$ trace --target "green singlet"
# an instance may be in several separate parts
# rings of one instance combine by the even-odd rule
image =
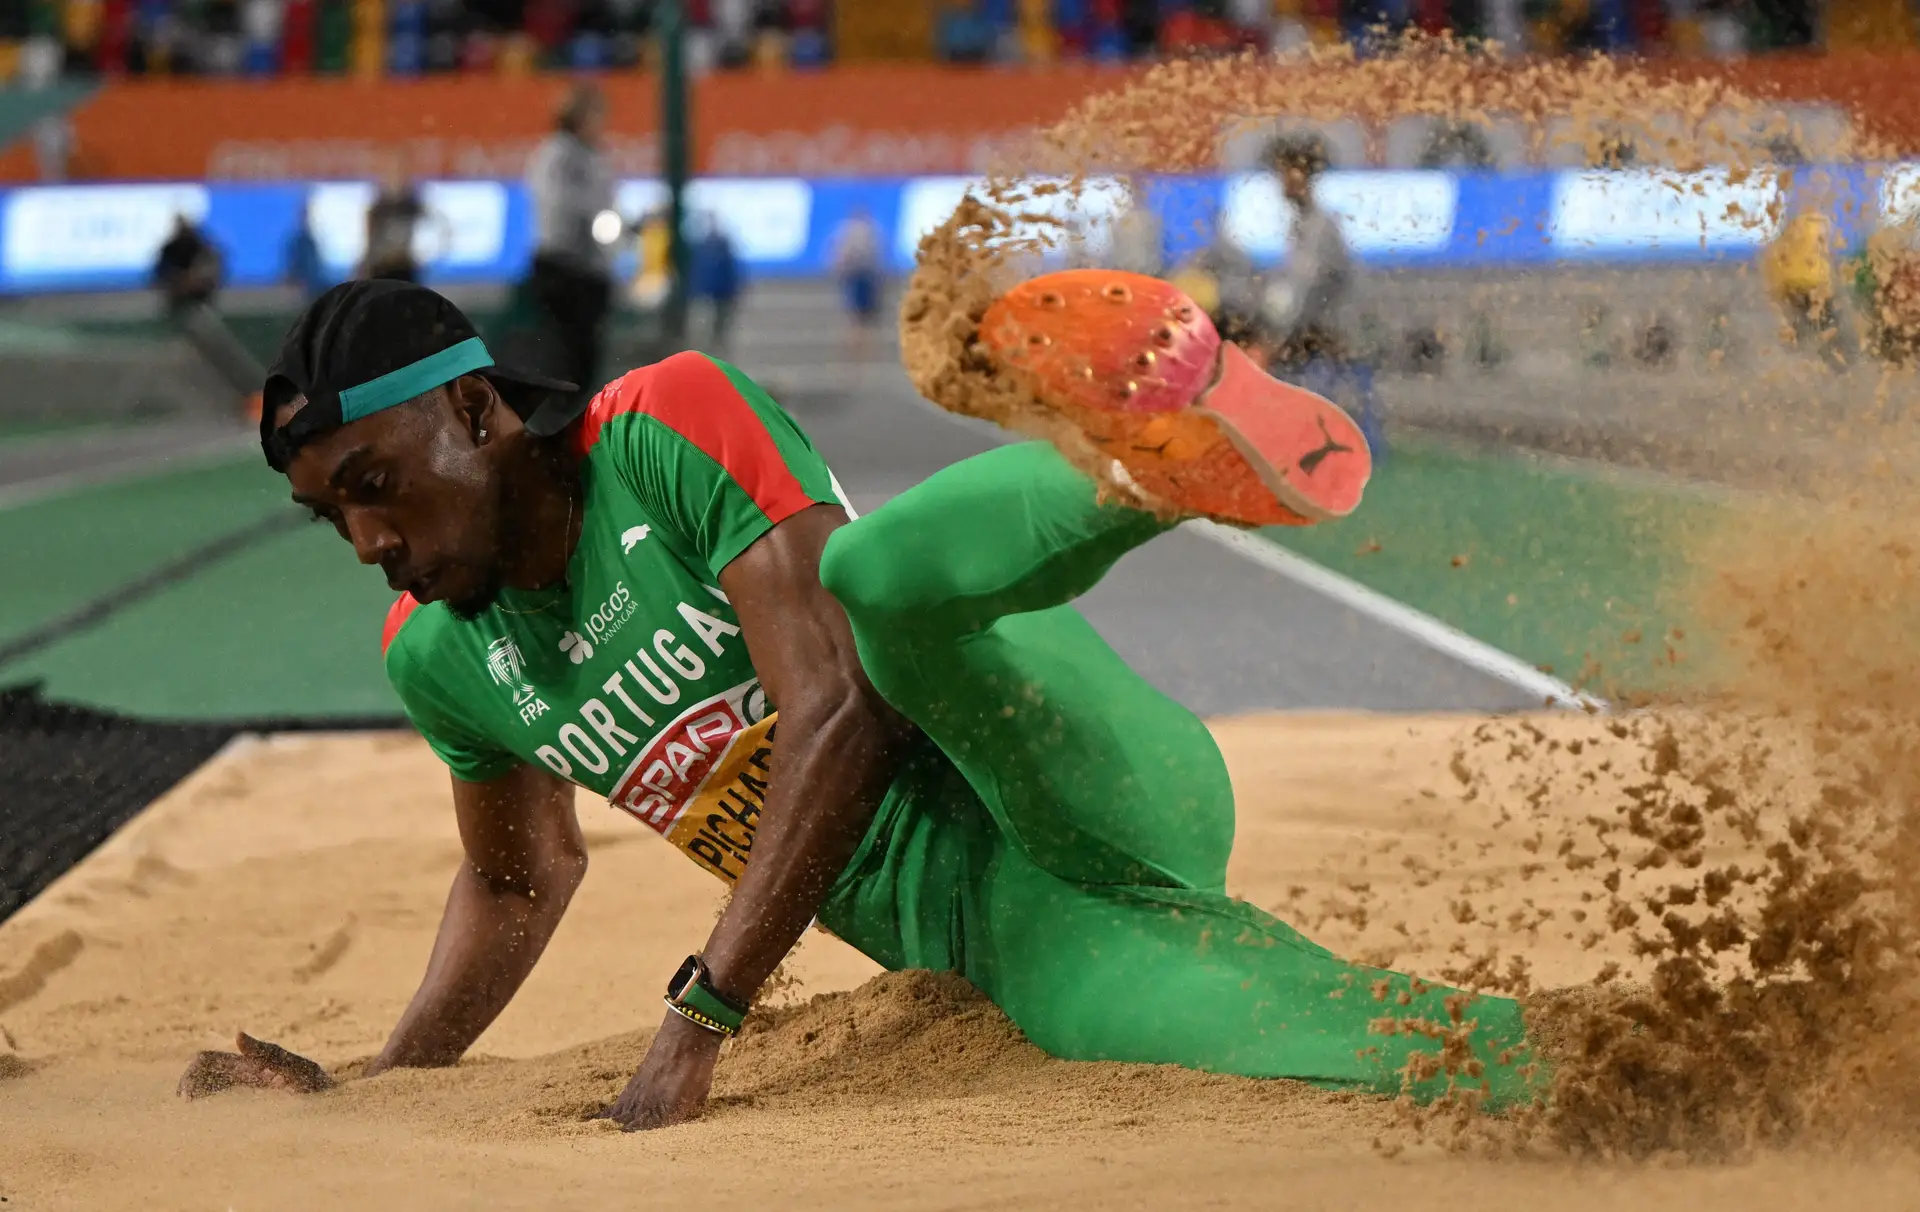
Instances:
[[[1122,555],[1166,529],[1154,516],[1097,501],[1093,485],[1046,444],[1001,447],[948,468],[832,536],[821,579],[848,611],[864,668],[880,694],[922,728],[927,740],[902,766],[861,846],[820,909],[821,924],[886,967],[955,970],[970,979],[1040,1047],[1060,1058],[1179,1064],[1203,1070],[1396,1093],[1409,1053],[1436,1047],[1424,1038],[1371,1032],[1379,1017],[1446,1019],[1449,989],[1340,960],[1268,914],[1223,891],[1235,824],[1225,762],[1203,723],[1132,672],[1068,603],[1094,585]],[[401,598],[385,630],[387,670],[412,720],[458,778],[485,781],[529,761],[604,795],[728,881],[745,868],[772,769],[775,725],[717,574],[777,522],[815,503],[845,503],[829,470],[790,417],[735,368],[691,352],[630,373],[596,396],[580,431],[585,521],[564,591],[512,592],[470,623]],[[1497,1062],[1523,1041],[1517,1003],[1481,995],[1467,1007],[1495,1106],[1530,1096],[1519,1066]]]

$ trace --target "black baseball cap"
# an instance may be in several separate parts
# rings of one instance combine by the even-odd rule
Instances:
[[[268,374],[263,392],[260,426],[262,449],[271,467],[282,473],[299,449],[314,437],[406,401],[475,371],[498,383],[516,384],[536,391],[502,393],[532,435],[545,437],[559,432],[584,412],[586,401],[574,383],[497,365],[469,319],[450,301],[424,286],[377,278],[339,284],[318,297],[292,325]],[[282,425],[275,426],[276,412],[288,402],[303,395],[307,402]]]

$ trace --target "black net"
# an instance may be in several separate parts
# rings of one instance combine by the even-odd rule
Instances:
[[[148,805],[242,733],[406,727],[400,717],[293,719],[176,722],[144,720],[43,698],[38,683],[0,689],[0,922],[6,919]]]

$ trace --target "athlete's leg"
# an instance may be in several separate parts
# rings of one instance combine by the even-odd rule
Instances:
[[[1375,1032],[1374,1021],[1450,1023],[1453,1005],[1475,1026],[1465,1039],[1483,1072],[1462,1076],[1470,1087],[1485,1079],[1497,1103],[1525,1099],[1529,1085],[1521,1063],[1501,1065],[1502,1053],[1523,1037],[1519,1007],[1505,998],[1464,998],[1451,989],[1420,986],[1406,976],[1342,962],[1263,911],[1208,889],[1080,884],[1043,871],[999,823],[953,764],[931,746],[914,754],[897,780],[867,841],[822,906],[821,921],[886,967],[960,971],[1001,1007],[1034,1043],[1059,1058],[1164,1063],[1254,1077],[1288,1077],[1341,1087],[1396,1093],[1410,1056],[1442,1054],[1443,1042],[1420,1034]],[[1446,1089],[1445,1077],[1417,1082],[1413,1092],[1427,1097]]]
[[[986,926],[966,933],[991,938],[991,946],[968,946],[966,974],[1045,1052],[1066,1059],[1166,1063],[1252,1077],[1287,1077],[1384,1093],[1398,1093],[1411,1055],[1441,1056],[1444,1041],[1420,1032],[1379,1033],[1377,1020],[1446,1025],[1457,1007],[1477,1066],[1457,1079],[1471,1089],[1485,1085],[1497,1106],[1531,1097],[1520,1006],[1509,998],[1477,997],[1340,960],[1257,907],[1205,890],[1087,886],[1065,881],[1010,856],[984,872],[980,894]],[[1445,1092],[1447,1077],[1427,1074],[1412,1087],[1423,1098]]]
[[[822,578],[848,609],[866,668],[880,691],[926,730],[965,780],[931,766],[912,779],[876,847],[846,874],[822,917],[840,934],[887,965],[956,968],[974,981],[1038,1044],[1059,1057],[1169,1063],[1250,1076],[1287,1076],[1376,1090],[1394,1090],[1409,1052],[1438,1050],[1428,1039],[1372,1034],[1373,1020],[1397,1016],[1446,1020],[1447,988],[1415,994],[1409,977],[1344,963],[1266,913],[1222,894],[1234,810],[1224,763],[1201,722],[1137,677],[1064,602],[1094,584],[1123,553],[1165,528],[1149,514],[1095,502],[1092,486],[1048,446],[1006,447],[948,469],[834,536]],[[1517,1005],[1486,997],[1469,1006],[1483,1063],[1522,1038]],[[1511,1095],[1518,1079],[1509,1068],[1493,1075],[1498,1090]]]
[[[1049,445],[1035,443],[996,449],[948,468],[835,534],[823,560],[822,580],[849,611],[864,666],[883,696],[922,727],[960,769],[1001,825],[1042,868],[1089,883],[1222,887],[1232,839],[1232,792],[1224,762],[1203,723],[1134,673],[1066,602],[1093,586],[1123,554],[1168,528],[1150,513],[1096,501],[1095,487]]]

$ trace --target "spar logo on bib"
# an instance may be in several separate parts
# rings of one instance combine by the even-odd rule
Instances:
[[[763,720],[768,713],[765,695],[758,681],[752,681],[728,690],[688,709],[653,737],[642,752],[633,760],[607,799],[663,834],[670,834],[684,812],[690,799],[698,792],[737,736]]]

